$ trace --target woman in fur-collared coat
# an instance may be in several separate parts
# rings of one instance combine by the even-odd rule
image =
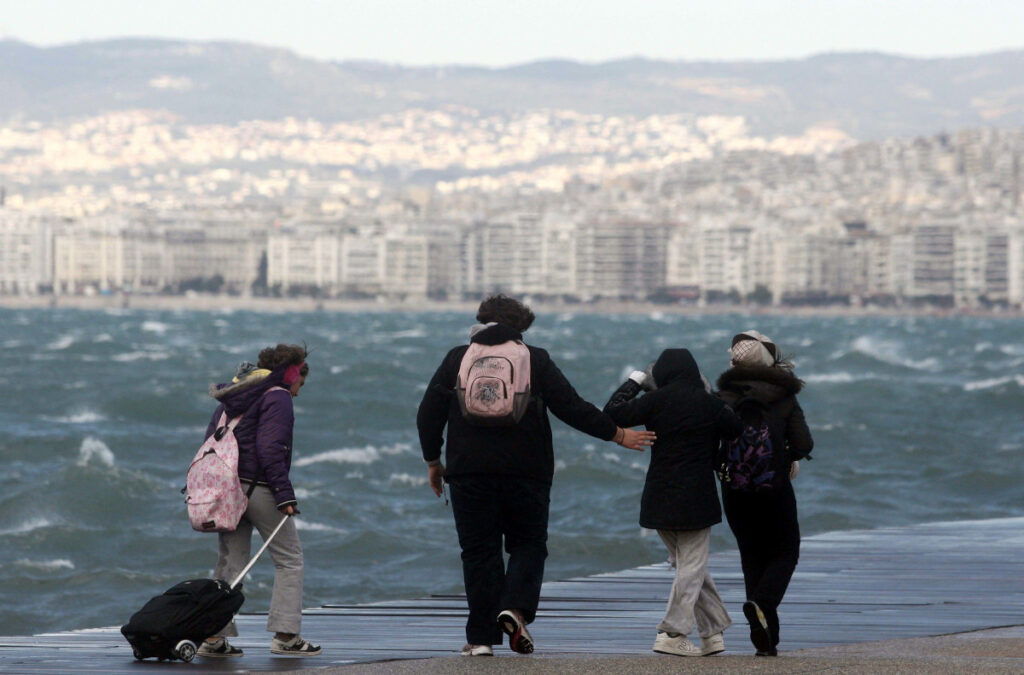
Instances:
[[[738,475],[722,482],[722,496],[726,517],[739,547],[747,597],[742,609],[751,629],[751,640],[760,656],[776,656],[779,639],[779,621],[777,611],[797,564],[800,542],[796,500],[791,481],[796,474],[798,460],[808,458],[813,448],[813,440],[796,396],[804,384],[792,373],[792,365],[783,359],[777,345],[756,330],[735,335],[732,342],[730,367],[717,380],[718,395],[738,413],[754,436],[759,429],[762,437],[754,443],[763,449],[769,448],[770,464],[757,477],[758,483],[745,485]]]

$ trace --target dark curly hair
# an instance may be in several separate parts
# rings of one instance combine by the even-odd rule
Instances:
[[[533,323],[535,316],[529,307],[517,300],[501,294],[497,294],[488,297],[482,301],[478,309],[476,320],[482,323],[494,322],[512,328],[524,333]]]
[[[273,370],[283,366],[304,364],[309,353],[305,346],[281,343],[273,347],[268,347],[260,351],[258,358],[258,368]],[[308,372],[308,365],[304,365],[300,372],[304,377]]]

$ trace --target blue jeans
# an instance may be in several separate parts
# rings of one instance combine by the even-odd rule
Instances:
[[[480,474],[450,479],[452,507],[462,554],[464,580],[469,610],[466,631],[467,642],[477,645],[501,644],[503,635],[497,624],[497,614],[506,609],[518,609],[527,623],[533,622],[538,605],[547,551],[546,544],[551,485],[531,480],[510,476]],[[507,569],[502,554],[502,545],[508,556]]]

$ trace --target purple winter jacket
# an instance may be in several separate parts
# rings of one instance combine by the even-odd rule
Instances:
[[[229,420],[248,411],[234,431],[239,447],[238,472],[240,479],[269,487],[279,508],[297,503],[289,475],[292,453],[294,414],[292,397],[288,389],[268,392],[273,386],[283,387],[282,381],[285,370],[283,366],[259,381],[211,385],[210,394],[221,403],[214,412],[206,431],[206,439],[215,432],[222,413],[226,411]]]

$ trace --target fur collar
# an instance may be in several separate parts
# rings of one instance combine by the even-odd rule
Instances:
[[[522,334],[518,331],[506,326],[499,324],[494,324],[476,332],[472,336],[470,341],[474,343],[479,343],[490,346],[501,344],[511,340],[522,341]]]
[[[787,395],[795,395],[800,392],[803,386],[803,382],[793,374],[791,370],[778,367],[757,365],[759,366],[735,366],[724,372],[719,377],[716,385],[719,390],[726,391],[742,391],[757,383],[774,386],[780,389]]]

